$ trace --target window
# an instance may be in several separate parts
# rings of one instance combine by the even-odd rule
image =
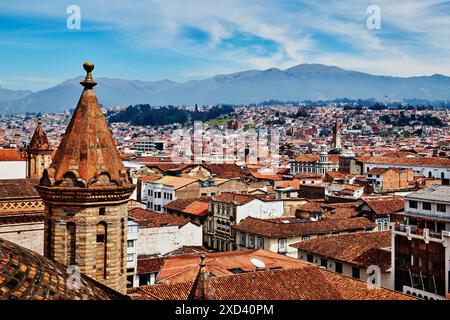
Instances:
[[[127,262],[133,262],[134,260],[134,254],[128,254],[127,257]]]
[[[254,248],[255,246],[255,236],[253,235],[249,235],[248,247],[250,248]]]
[[[67,262],[65,262],[69,265],[75,265],[76,242],[76,227],[75,223],[71,222],[68,222],[66,226],[66,231],[67,233],[66,238],[66,246]]]
[[[427,202],[423,202],[422,205],[423,210],[430,211],[431,209],[431,203]]]
[[[360,269],[357,267],[352,267],[352,276],[353,278],[360,279]]]
[[[445,214],[446,210],[446,206],[447,205],[438,203],[437,206],[437,211],[440,212],[444,212]]]
[[[335,270],[337,273],[341,273],[342,275],[343,269],[342,263],[336,262],[335,265]]]
[[[101,277],[106,280],[107,253],[106,253],[107,245],[106,247],[107,241],[107,226],[105,222],[101,222],[97,224],[96,241],[96,275],[99,279]]]
[[[246,234],[242,232],[240,234],[240,242],[241,246],[245,246],[246,240]]]
[[[245,273],[243,269],[239,268],[231,268],[233,269],[228,269],[228,271],[232,272],[234,274],[240,274]]]
[[[262,237],[258,237],[258,248],[264,249],[264,238]]]
[[[128,227],[128,233],[137,233],[138,231],[138,226],[136,225],[131,225],[129,226]]]
[[[313,255],[311,254],[307,254],[307,261],[311,263],[313,263],[314,259],[313,261]]]
[[[132,240],[127,240],[127,247],[129,248],[133,248],[134,246],[134,241]]]
[[[327,259],[322,258],[321,257],[320,262],[321,267],[323,267],[327,268]]]
[[[414,201],[410,200],[409,203],[409,207],[415,209],[419,208],[418,207],[418,205],[417,201]]]
[[[287,242],[285,238],[281,238],[283,239],[279,239],[278,242],[279,252],[282,253],[286,252],[286,246]]]
[[[311,238],[308,236],[303,236],[302,239],[302,241],[308,240]]]
[[[154,210],[157,211],[161,211],[161,205],[154,205]]]
[[[102,206],[99,210],[99,215],[105,215],[105,208],[103,207]]]

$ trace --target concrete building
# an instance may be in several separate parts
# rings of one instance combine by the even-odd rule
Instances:
[[[132,220],[133,219],[128,218],[127,225],[127,271],[127,287],[134,287],[138,285],[139,281],[137,274],[137,268],[138,254],[137,250],[138,230],[139,224]]]
[[[199,196],[199,180],[190,178],[171,176],[163,176],[165,177],[149,182],[145,183],[143,189],[142,202],[146,203],[148,209],[157,212],[164,212],[164,206],[175,199],[181,199],[194,198]]]
[[[363,157],[357,158],[357,162],[361,165],[363,175],[375,168],[388,168],[409,169],[413,170],[417,174],[422,175],[428,178],[442,179],[442,184],[449,184],[450,178],[450,159],[442,158],[432,158],[410,157],[383,157]]]
[[[223,193],[218,195],[211,197],[209,204],[209,209],[207,227],[205,231],[205,243],[209,248],[221,251],[228,251],[236,249],[235,236],[233,226],[242,220],[248,217],[253,217],[262,219],[279,217],[283,216],[284,209],[283,205],[283,201],[265,196],[250,195],[230,193]]]
[[[366,172],[365,177],[368,184],[372,186],[374,192],[378,193],[382,193],[398,191],[408,189],[412,188],[411,187],[410,183],[414,181],[414,171],[410,169],[386,168],[380,168],[376,167],[378,168],[373,168]]]
[[[21,151],[17,149],[0,149],[0,179],[23,179],[27,177],[27,158],[26,153]]]
[[[408,194],[405,198],[405,208],[404,212],[396,214],[396,221],[393,225],[392,240],[393,286],[396,290],[412,294],[425,299],[443,299],[449,292],[450,229],[450,186],[440,186],[436,185]]]
[[[304,154],[296,157],[290,164],[290,173],[295,175],[296,174],[303,173],[324,174],[329,171],[337,171],[339,167],[338,160],[338,155],[329,155],[326,145],[322,145],[321,149],[319,154]]]
[[[207,220],[209,204],[209,199],[206,197],[199,197],[201,198],[181,199],[174,200],[165,205],[164,208],[165,212],[184,218],[188,218],[192,221],[200,225],[204,226]]]
[[[137,208],[130,211],[129,216],[130,220],[138,224],[138,233],[136,247],[137,256],[146,255],[163,255],[167,253],[178,249],[185,246],[202,246],[202,226],[192,222],[188,219],[179,217],[166,213],[158,213]]]

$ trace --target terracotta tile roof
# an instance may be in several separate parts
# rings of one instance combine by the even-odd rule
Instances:
[[[247,203],[255,199],[256,199],[255,195],[244,194],[230,193],[225,192],[217,195],[211,196],[212,200],[221,202],[230,203],[235,202],[240,205],[246,204]]]
[[[402,197],[398,196],[391,197],[385,197],[363,198],[364,203],[368,205],[371,210],[376,214],[380,215],[389,214],[397,212],[404,210],[405,201]]]
[[[161,175],[155,175],[149,174],[144,176],[143,176],[138,179],[139,180],[143,182],[144,183],[152,182],[161,178],[163,176]]]
[[[237,224],[234,228],[237,230],[248,233],[260,235],[270,238],[295,237],[306,235],[323,234],[328,234],[334,232],[341,232],[355,230],[371,230],[376,227],[375,223],[366,218],[356,218],[331,220],[313,221],[306,221],[299,219],[287,218],[265,219],[260,219],[249,217]]]
[[[156,300],[187,300],[193,284],[193,280],[192,282],[186,282],[176,283],[168,285],[160,285],[142,286],[140,287],[127,289],[127,294],[133,299]]]
[[[154,157],[139,157],[137,158],[128,160],[130,161],[143,164],[155,164],[163,162],[168,162],[164,160]]]
[[[67,271],[67,267],[54,261],[44,257],[30,250],[24,248],[0,238],[0,300],[110,300],[125,299],[126,297],[102,284],[82,274],[81,277],[81,290],[73,290],[68,287],[67,280],[70,275]]]
[[[17,149],[0,149],[0,161],[26,161],[26,154]]]
[[[174,170],[176,171],[177,170],[180,168],[180,164],[179,163],[165,162],[161,162],[159,163],[147,163],[146,166],[150,168],[156,168],[164,172]]]
[[[243,194],[224,192],[217,195],[212,196],[211,199],[215,201],[223,202],[228,203],[236,202],[238,205],[242,205],[247,203],[255,199],[258,199],[262,201],[277,201],[275,194]]]
[[[379,175],[383,175],[386,172],[390,170],[389,168],[374,168],[370,170],[365,174]]]
[[[324,211],[318,204],[313,201],[309,201],[304,204],[297,207],[298,210],[306,211],[311,212],[322,212]]]
[[[138,223],[141,227],[148,228],[156,228],[168,226],[175,226],[182,227],[187,223],[191,221],[186,218],[182,218],[175,215],[164,213],[159,213],[151,211],[138,208],[135,208],[128,212],[129,217],[133,219],[134,222]]]
[[[290,188],[295,188],[295,189],[299,188],[300,184],[300,180],[296,179],[292,180],[285,180],[279,181],[276,183],[275,184],[275,189]]]
[[[319,203],[319,204],[322,208],[331,209],[333,210],[337,208],[351,208],[351,207],[355,208],[359,206],[362,202],[363,201],[359,200],[357,201],[348,202],[332,203]]]
[[[320,159],[320,155],[316,153],[311,153],[313,154],[302,154],[296,157],[295,160],[295,161],[300,162],[318,162]],[[338,163],[339,161],[339,155],[334,154],[330,154],[329,157],[329,161],[331,162]]]
[[[218,277],[209,278],[208,288],[215,300],[413,300],[417,298],[398,292],[382,288],[375,290],[368,289],[366,282],[354,279],[343,275],[319,268],[305,262],[302,267],[254,272]],[[170,284],[161,284],[130,289],[127,293],[149,300],[187,300],[193,285],[193,281]]]
[[[282,180],[277,174],[273,173],[269,174],[270,173],[262,173],[250,171],[248,174],[249,175],[255,178],[255,179],[264,180],[278,181]]]
[[[196,201],[188,206],[183,210],[183,212],[188,214],[200,217],[204,217],[207,216],[208,212],[208,208],[209,206],[207,202]]]
[[[156,258],[151,258],[139,259],[138,257],[137,264],[137,270],[138,274],[153,273],[158,273],[164,263],[165,258],[163,257],[154,257]]]
[[[294,175],[294,179],[298,179],[311,178],[321,178],[323,177],[322,174],[308,173],[299,173]]]
[[[176,199],[168,203],[163,207],[170,210],[172,210],[182,212],[186,207],[193,203],[200,200],[198,199],[200,198],[190,198],[186,199]]]
[[[39,179],[0,179],[0,200],[15,199],[21,199],[34,198],[41,199],[35,187],[39,184]]]
[[[235,164],[223,163],[225,164],[202,164],[202,166],[209,170],[213,175],[214,173],[216,177],[221,178],[227,179],[234,178],[240,178],[244,177],[245,173],[245,171],[239,166]]]
[[[290,246],[303,251],[345,262],[355,264],[363,267],[367,267],[373,264],[378,265],[385,272],[390,268],[391,262],[390,250],[381,250],[391,246],[391,231],[383,231],[381,232],[366,232],[349,234],[335,235],[327,237],[316,238],[299,242]]]
[[[300,162],[315,162],[319,161],[320,156],[318,155],[320,154],[301,154],[295,158],[295,161]]]
[[[208,203],[209,201],[207,197],[201,197],[199,198],[181,199],[177,199],[170,202],[164,206],[164,208],[182,213],[184,213],[195,216],[201,217],[205,217],[208,212]]]
[[[267,270],[277,268],[289,268],[302,266],[303,264],[300,260],[265,250],[257,249],[243,250],[215,253],[202,253],[206,255],[205,263],[207,270],[216,277],[235,274],[234,270],[240,270],[237,272],[253,272],[257,268],[249,261],[252,259],[258,259],[264,263]],[[181,255],[167,258],[157,278],[157,283],[173,283],[194,280],[199,270],[200,254]]]
[[[277,174],[288,174],[290,170],[289,168],[279,168],[277,172]]]
[[[333,179],[350,179],[356,177],[356,175],[352,174],[343,173],[338,171],[329,171],[325,174]]]
[[[337,208],[328,213],[327,213],[323,216],[328,219],[345,219],[352,218],[358,215],[359,211],[355,208],[354,207],[351,207],[347,208]]]
[[[199,179],[195,179],[183,177],[171,176],[164,176],[157,180],[154,180],[153,183],[158,183],[171,186],[176,190],[186,186],[190,184],[195,183],[199,181]]]
[[[414,166],[435,167],[450,167],[450,159],[444,158],[417,158],[407,157],[403,158],[393,157],[361,157],[356,159],[358,161],[363,163],[378,164],[396,165],[409,166]]]

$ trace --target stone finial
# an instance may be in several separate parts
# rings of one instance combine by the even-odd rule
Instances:
[[[83,67],[86,72],[87,73],[85,78],[80,84],[87,89],[91,89],[92,88],[97,84],[94,80],[92,74],[92,72],[94,68],[94,64],[91,62],[88,61],[83,64]]]

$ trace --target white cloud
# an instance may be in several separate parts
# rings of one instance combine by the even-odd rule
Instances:
[[[108,24],[123,37],[123,42],[142,50],[152,50],[156,48],[163,48],[204,61],[205,71],[187,69],[181,72],[187,77],[217,71],[275,67],[284,68],[303,62],[320,62],[378,74],[409,75],[440,73],[450,74],[450,51],[450,18],[437,10],[432,10],[433,6],[443,2],[435,0],[411,0],[403,1],[379,0],[374,3],[381,7],[382,30],[371,31],[366,28],[366,7],[374,2],[363,0],[297,1],[220,0],[150,0],[130,2],[108,2],[97,0],[82,0],[77,2],[81,9],[82,19]],[[236,32],[245,32],[277,43],[279,48],[267,56],[260,56],[250,50],[238,47],[226,50],[219,45]],[[23,14],[58,17],[66,15],[65,4],[44,2],[36,6],[33,0],[19,2],[1,2],[0,9],[4,12],[19,12]],[[201,45],[196,45],[179,38],[180,29],[187,26],[198,28],[209,33],[211,42]],[[316,33],[324,34],[352,48],[353,52],[342,52],[322,49],[324,45],[315,38]],[[292,6],[302,2],[307,6]]]

